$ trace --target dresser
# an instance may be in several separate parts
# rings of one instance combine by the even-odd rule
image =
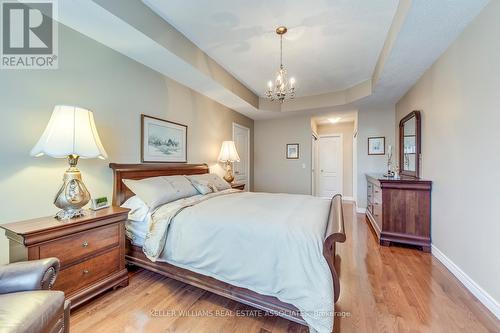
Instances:
[[[400,179],[388,178],[381,175],[369,174],[366,175],[367,183],[367,204],[366,217],[376,234],[381,245],[388,246],[392,244],[404,244],[417,246],[426,252],[430,252],[431,244],[430,221],[431,197],[432,181],[403,176]]]
[[[1,225],[9,240],[10,262],[41,259],[41,258],[56,257],[61,261],[61,268],[53,289],[63,291],[67,299],[71,300],[71,307],[73,308],[107,290],[114,287],[128,285],[128,276],[124,258],[125,252],[125,243],[124,226],[129,210],[117,207],[112,207],[96,211],[90,211],[85,216],[68,220],[58,220],[52,217],[40,218]]]

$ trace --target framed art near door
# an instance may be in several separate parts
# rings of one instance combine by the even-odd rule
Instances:
[[[187,126],[158,118],[141,114],[141,161],[144,163],[166,162],[187,163]]]
[[[369,137],[368,140],[368,155],[385,155],[385,137]]]
[[[286,159],[299,159],[299,144],[297,143],[293,144],[287,144],[286,147]]]

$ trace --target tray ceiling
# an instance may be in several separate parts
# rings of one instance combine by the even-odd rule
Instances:
[[[218,0],[215,7],[213,1],[185,0],[144,0],[143,2],[193,42],[200,48],[259,96],[264,96],[267,81],[274,78],[279,65],[279,40],[274,31],[277,26],[284,25],[290,28],[283,41],[284,63],[290,75],[297,79],[297,96],[307,96],[343,90],[370,79],[379,56],[398,5],[398,0],[336,0],[282,1],[268,0],[248,1]]]

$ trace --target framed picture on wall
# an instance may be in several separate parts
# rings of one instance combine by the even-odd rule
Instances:
[[[141,114],[141,162],[168,162],[187,163],[187,127],[188,126]]]
[[[368,140],[368,155],[385,155],[385,137],[369,137]]]
[[[299,159],[299,144],[297,143],[293,143],[295,144],[287,144],[286,147],[286,158],[289,159]]]

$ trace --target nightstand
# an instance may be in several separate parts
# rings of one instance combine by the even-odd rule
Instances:
[[[0,225],[6,231],[6,235],[9,240],[10,262],[56,257],[61,261],[61,268],[53,289],[63,291],[67,299],[71,300],[71,309],[111,288],[128,285],[128,276],[124,258],[125,252],[125,241],[124,226],[129,210],[117,207],[111,207],[96,211],[89,211],[85,216],[68,220],[58,220],[52,217],[46,217]]]
[[[245,186],[245,184],[243,183],[232,183],[230,184],[233,189],[244,190]]]

